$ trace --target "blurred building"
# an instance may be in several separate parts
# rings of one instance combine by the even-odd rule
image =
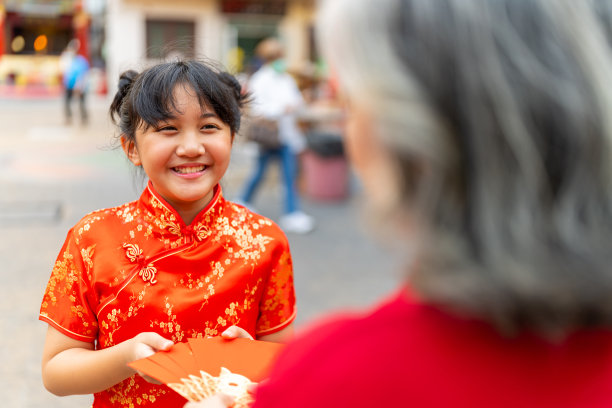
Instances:
[[[178,55],[210,58],[220,62],[229,70],[235,72],[249,72],[257,67],[257,61],[253,57],[253,50],[260,40],[269,36],[278,36],[286,45],[286,58],[289,67],[297,67],[307,61],[317,59],[313,38],[313,23],[316,6],[316,0],[108,0],[106,19],[107,70],[110,88],[113,88],[119,74],[126,69],[141,69],[149,64]]]
[[[35,87],[52,89],[59,87],[61,76],[59,60],[62,52],[71,39],[78,38],[81,44],[80,53],[90,60],[102,66],[101,46],[103,39],[103,31],[102,16],[104,0],[3,0],[0,6],[0,85],[15,85],[19,87]],[[97,13],[92,15],[90,8]]]
[[[72,37],[81,41],[80,53],[86,57],[94,67],[92,85],[94,91],[105,92],[108,85],[112,93],[120,72],[127,69],[140,70],[149,65],[174,56],[208,58],[218,61],[231,71],[250,73],[259,66],[253,54],[254,48],[261,39],[272,35],[280,38],[286,45],[287,67],[296,69],[317,58],[313,35],[313,26],[317,0],[0,0],[0,86],[59,88],[61,82],[60,55]]]

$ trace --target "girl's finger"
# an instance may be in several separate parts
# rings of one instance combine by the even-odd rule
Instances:
[[[247,331],[237,326],[231,326],[223,332],[222,332],[221,336],[226,339],[245,338],[251,339],[252,340],[253,338]]]

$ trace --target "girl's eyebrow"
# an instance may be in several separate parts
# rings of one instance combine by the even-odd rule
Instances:
[[[214,118],[218,117],[216,113],[212,112],[203,112],[201,116],[201,118],[208,118],[212,117]]]

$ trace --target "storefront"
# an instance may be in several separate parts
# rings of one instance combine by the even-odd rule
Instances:
[[[59,61],[61,52],[72,38],[79,38],[81,45],[80,53],[88,58],[102,80],[104,86],[95,85],[95,89],[108,87],[112,93],[117,76],[126,69],[141,69],[148,65],[175,55],[210,59],[221,62],[230,71],[248,73],[257,67],[257,61],[253,59],[253,50],[260,40],[269,36],[278,36],[286,45],[286,59],[289,67],[297,67],[314,58],[312,31],[316,0],[3,0],[0,10],[0,86],[35,87],[53,91],[59,89],[61,78]]]
[[[212,59],[220,62],[228,69],[234,72],[248,72],[254,68],[253,51],[257,43],[267,36],[278,36],[287,46],[287,61],[289,66],[297,66],[312,58],[312,30],[316,0],[172,0],[109,0],[106,20],[107,56],[107,69],[111,90],[119,73],[127,69],[140,69],[149,64],[175,56],[183,56]]]
[[[34,87],[45,88],[51,91],[59,86],[61,78],[59,62],[60,55],[71,39],[78,38],[81,44],[80,53],[90,59],[90,17],[84,10],[81,0],[43,1],[4,0],[4,6],[0,6],[0,84],[21,87]]]

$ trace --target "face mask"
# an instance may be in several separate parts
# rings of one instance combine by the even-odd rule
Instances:
[[[286,65],[284,60],[282,59],[277,59],[271,63],[272,68],[278,73],[284,73],[286,70]]]

